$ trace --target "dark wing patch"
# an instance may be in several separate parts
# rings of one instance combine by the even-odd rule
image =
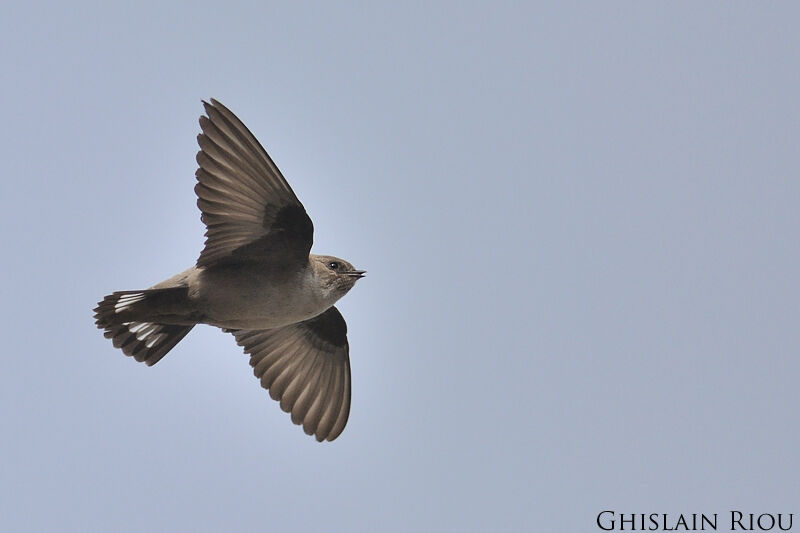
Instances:
[[[198,182],[195,187],[202,220],[207,227],[205,247],[197,262],[197,266],[208,266],[229,260],[236,261],[260,261],[285,262],[287,267],[305,265],[313,240],[313,224],[289,185],[267,153],[254,136],[236,116],[213,98],[210,103],[203,102],[207,115],[200,118],[202,133],[197,136],[200,149],[197,155],[198,168],[196,175]]]
[[[219,260],[214,264],[221,265],[229,262],[260,261],[270,260],[273,264],[290,263],[286,266],[297,265],[303,265],[307,262],[310,249],[299,248],[295,245],[299,242],[311,242],[313,238],[313,224],[302,207],[292,205],[281,208],[275,215],[265,214],[264,221],[273,220],[272,224],[267,229],[266,234],[248,243],[233,250],[230,255]]]
[[[319,343],[335,346],[343,346],[347,345],[347,327],[346,322],[335,306],[325,312],[317,316],[298,324],[298,326],[307,331],[309,335],[309,339]]]
[[[264,388],[269,390],[270,396],[279,402],[282,409],[290,414],[294,424],[301,424],[308,435],[315,435],[318,441],[332,441],[340,435],[346,425],[349,414],[351,394],[349,351],[346,335],[346,323],[336,308],[332,307],[319,316],[304,322],[270,330],[236,330],[232,332],[238,344],[251,356],[250,363]]]

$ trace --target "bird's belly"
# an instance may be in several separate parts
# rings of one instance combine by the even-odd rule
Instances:
[[[197,297],[204,311],[204,323],[228,329],[270,329],[304,321],[321,313],[327,309],[324,303],[320,302],[306,284],[297,279],[289,279],[276,281],[267,276],[245,272],[236,272],[234,276],[229,273],[214,273],[205,276]]]

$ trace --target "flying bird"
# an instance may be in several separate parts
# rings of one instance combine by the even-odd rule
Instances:
[[[348,421],[351,398],[349,351],[346,322],[334,305],[365,273],[340,257],[310,254],[313,238],[313,225],[303,206],[273,161],[249,129],[225,106],[213,99],[204,103],[206,115],[201,116],[195,190],[201,218],[207,229],[205,245],[194,266],[148,289],[119,291],[105,297],[94,310],[96,325],[125,354],[152,367],[198,324],[213,325],[233,334],[236,341],[250,357],[250,363],[264,388],[308,435],[314,435],[318,441],[337,439]]]

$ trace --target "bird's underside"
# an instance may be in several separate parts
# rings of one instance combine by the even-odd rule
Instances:
[[[95,309],[96,324],[122,353],[151,366],[163,358],[197,324],[211,324],[231,333],[250,358],[250,363],[264,388],[305,432],[320,441],[337,439],[348,421],[351,395],[349,356],[346,322],[333,304],[364,274],[345,261],[326,256],[309,256],[313,235],[313,223],[274,163],[252,134],[232,112],[213,99],[204,104],[207,116],[201,116],[196,192],[207,239],[196,266],[149,289],[114,292],[103,299]]]

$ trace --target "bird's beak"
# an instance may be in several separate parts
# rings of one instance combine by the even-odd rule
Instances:
[[[366,273],[366,271],[362,270],[355,270],[346,272],[345,273],[347,276],[352,277],[358,279],[363,278]]]

